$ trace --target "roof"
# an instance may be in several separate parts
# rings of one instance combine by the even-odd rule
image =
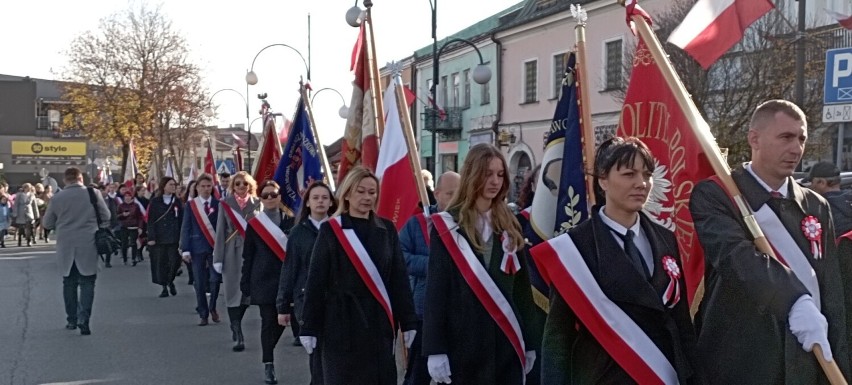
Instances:
[[[34,78],[27,76],[19,76],[0,74],[0,81],[32,81],[36,83],[36,96],[48,100],[61,100],[62,93],[61,86],[62,84],[67,83],[62,81]]]
[[[575,2],[560,0],[525,0],[523,8],[516,17],[510,20],[502,20],[501,24],[494,32],[506,30],[568,10],[572,4],[583,5],[591,3],[599,0],[575,0]]]
[[[499,26],[502,18],[515,14],[522,9],[524,2],[522,1],[484,19],[470,26],[444,38],[438,41],[439,46],[445,41],[456,38],[470,40],[479,40],[489,35],[493,30]],[[415,51],[414,56],[417,60],[421,60],[425,58],[431,58],[432,54],[432,46],[431,44]]]

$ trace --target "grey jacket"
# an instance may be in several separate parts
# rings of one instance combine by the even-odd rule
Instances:
[[[98,227],[94,209],[90,201],[87,189],[81,184],[74,183],[69,185],[54,196],[47,208],[42,224],[47,229],[56,230],[57,254],[59,266],[64,277],[69,275],[72,265],[76,263],[77,268],[81,275],[87,276],[97,274],[99,267],[99,258],[94,242],[94,235]],[[96,192],[95,196],[98,211],[103,227],[109,227],[110,212],[101,195]]]
[[[12,215],[14,218],[14,224],[29,224],[39,218],[39,213],[36,198],[34,194],[20,192],[15,195],[15,202],[12,208]]]

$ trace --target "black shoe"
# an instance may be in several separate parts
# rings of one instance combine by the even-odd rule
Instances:
[[[83,324],[77,326],[80,328],[80,334],[83,335],[91,335],[91,330],[90,330],[88,325],[81,325]]]
[[[168,290],[164,287],[162,291],[159,296],[159,298],[164,298],[169,296],[169,294]]]
[[[299,338],[295,337],[293,342],[292,345],[293,346],[301,347],[302,345],[302,344]]]
[[[169,283],[168,285],[168,289],[170,293],[172,296],[176,296],[177,294],[176,289],[174,283]]]
[[[268,384],[278,384],[277,380],[275,376],[274,364],[272,363],[266,363],[264,364],[265,368],[265,383]]]
[[[68,322],[65,327],[68,330],[73,330],[77,329],[77,325],[76,322]]]
[[[183,269],[179,269],[176,273],[175,276],[181,276],[183,273]]]
[[[199,324],[198,322],[198,326],[207,326],[209,323],[207,318],[201,318]]]
[[[135,260],[132,260],[132,266],[134,266],[134,268],[137,264],[138,263],[137,260],[133,259]]]
[[[188,281],[188,285],[192,286],[193,284],[194,286],[194,281],[195,280],[191,279]]]
[[[243,333],[241,327],[241,321],[233,321],[231,326],[235,339],[236,343],[231,350],[238,352],[245,350],[244,342],[244,338]],[[274,376],[274,371],[273,374]]]
[[[110,262],[105,262],[105,267],[107,268],[111,268],[112,266]]]

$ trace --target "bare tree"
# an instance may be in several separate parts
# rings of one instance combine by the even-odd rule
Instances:
[[[86,32],[75,38],[67,52],[70,62],[63,75],[69,81],[64,88],[65,99],[71,102],[65,124],[73,124],[94,140],[109,145],[121,144],[126,163],[129,142],[133,141],[140,167],[146,167],[149,159],[162,171],[164,149],[170,152],[181,162],[188,148],[200,138],[203,122],[203,110],[207,97],[207,90],[201,85],[200,68],[190,60],[189,47],[184,37],[172,27],[172,22],[157,8],[151,9],[143,5],[138,8],[131,8],[102,19],[97,30]]]
[[[732,165],[748,160],[750,156],[750,150],[747,140],[748,123],[755,108],[763,101],[780,98],[793,100],[795,80],[795,28],[779,11],[771,11],[746,30],[744,38],[724,56],[706,71],[682,49],[666,42],[664,47],[674,67],[699,110],[708,122],[719,146],[728,149],[728,162]],[[697,0],[674,0],[666,11],[654,18],[657,36],[663,43],[682,21]],[[819,41],[812,39],[807,42],[813,58],[806,67],[805,75],[809,89],[822,89],[821,62],[815,52],[822,52]],[[812,126],[817,126],[821,119],[821,95],[816,92],[807,92],[802,106]],[[811,136],[817,145],[809,142],[808,152],[823,151],[827,146],[821,145],[827,136]],[[625,60],[625,69],[628,74],[632,69],[633,50],[629,50]],[[613,96],[620,101],[624,101],[625,89]]]

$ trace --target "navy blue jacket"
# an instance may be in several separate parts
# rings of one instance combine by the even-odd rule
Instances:
[[[183,219],[181,228],[180,247],[182,252],[188,252],[193,255],[198,254],[213,253],[213,246],[207,240],[202,231],[192,211],[191,202],[185,203]],[[210,202],[211,212],[207,215],[215,231],[217,223],[219,206],[219,201],[211,195]],[[215,232],[213,237],[215,240]],[[201,207],[202,212],[204,207]]]
[[[400,231],[399,236],[400,244],[405,260],[416,313],[418,318],[422,320],[425,301],[426,279],[428,267],[429,253],[429,245],[425,238],[420,219],[424,214],[421,212],[412,217],[408,220]],[[437,211],[436,206],[431,206],[429,212],[433,213]],[[426,229],[426,235],[432,229]]]

